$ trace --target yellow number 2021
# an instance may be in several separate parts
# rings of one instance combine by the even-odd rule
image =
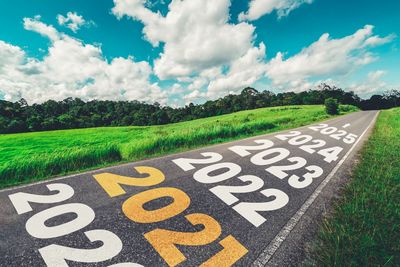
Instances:
[[[145,237],[154,248],[167,263],[170,266],[175,266],[186,260],[186,258],[182,252],[175,245],[192,246],[203,246],[211,243],[218,239],[221,234],[221,228],[219,223],[213,218],[205,214],[198,213],[186,215],[185,217],[193,226],[198,225],[203,225],[203,230],[196,232],[181,232],[162,229],[156,229],[145,234]],[[214,266],[225,267],[231,266],[246,254],[249,251],[242,245],[231,235],[229,235],[218,243],[223,246],[223,250],[219,252],[202,264],[201,267],[210,267]]]
[[[136,171],[141,174],[147,174],[150,176],[143,178],[130,177],[109,173],[105,173],[94,175],[94,177],[97,181],[103,188],[107,192],[110,197],[114,197],[122,195],[127,192],[121,187],[121,185],[146,187],[147,186],[151,186],[159,184],[165,180],[165,176],[161,171],[157,169],[152,167],[147,167],[141,166],[139,167],[135,167]]]

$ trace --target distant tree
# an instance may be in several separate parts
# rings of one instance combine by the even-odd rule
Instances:
[[[9,121],[3,116],[0,115],[0,133],[7,133]]]
[[[200,105],[191,103],[183,107],[174,108],[163,106],[158,103],[151,104],[138,101],[108,101],[94,100],[86,102],[78,98],[67,98],[61,101],[49,100],[43,103],[30,105],[24,99],[14,102],[0,100],[0,133],[8,133],[34,131],[43,131],[61,129],[82,128],[106,126],[138,125],[143,126],[184,121],[230,113],[238,111],[265,107],[286,105],[325,104],[326,99],[334,99],[336,103],[356,105],[362,109],[383,109],[400,106],[400,91],[392,90],[379,95],[375,95],[368,99],[363,100],[353,92],[346,92],[340,88],[326,84],[322,84],[315,90],[310,90],[297,93],[293,92],[274,93],[266,90],[260,92],[253,88],[247,87],[238,94],[231,94],[215,100],[210,100]]]
[[[336,99],[332,98],[329,98],[325,100],[325,107],[327,114],[331,115],[335,115],[339,114],[339,108],[338,101]]]
[[[8,125],[8,129],[7,132],[14,133],[18,133],[27,131],[27,129],[26,125],[23,120],[17,119],[12,119]]]

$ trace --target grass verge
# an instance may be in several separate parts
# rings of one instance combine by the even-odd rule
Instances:
[[[351,182],[346,187],[343,193],[343,197],[337,204],[332,215],[323,222],[311,255],[312,264],[316,266],[400,266],[400,108],[381,112],[372,135],[363,149],[360,163],[356,168]]]
[[[120,162],[125,162],[158,156],[211,144],[219,143],[250,136],[293,128],[330,118],[325,112],[323,106],[287,106],[285,107],[266,108],[239,112],[231,114],[203,119],[161,126],[141,127],[115,127],[69,130],[18,134],[0,135],[0,188],[16,185],[68,173],[106,166]],[[342,114],[356,111],[356,107],[348,106],[341,106]]]

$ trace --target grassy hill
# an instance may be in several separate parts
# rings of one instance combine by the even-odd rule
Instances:
[[[217,143],[253,135],[297,127],[330,118],[326,113],[323,106],[284,106],[286,107],[265,108],[196,120],[160,126],[138,127],[111,127],[16,134],[0,135],[0,187],[5,187],[31,181],[91,168],[109,165],[118,162],[123,162],[147,158],[184,150],[204,145]],[[351,106],[341,106],[342,114],[358,110]]]

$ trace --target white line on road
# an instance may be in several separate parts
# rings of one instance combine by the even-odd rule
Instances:
[[[339,162],[331,172],[322,182],[313,193],[296,213],[286,224],[270,243],[253,263],[252,266],[257,267],[265,266],[269,261],[296,225],[324,188],[328,184],[332,178],[354,149],[369,129],[378,116],[379,112],[377,112],[373,119],[365,130],[359,138],[345,155]]]
[[[346,128],[352,125],[349,123],[348,123],[343,126],[342,127],[342,128]]]

